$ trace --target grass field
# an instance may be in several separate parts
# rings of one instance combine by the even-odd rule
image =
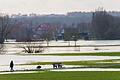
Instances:
[[[0,80],[120,80],[120,72],[40,72],[36,73],[31,73],[23,74],[25,73],[17,74],[1,74],[0,76]]]
[[[58,56],[120,56],[120,52],[97,52],[95,53],[65,53],[59,54],[61,53],[48,54],[20,54],[23,55],[45,55]]]

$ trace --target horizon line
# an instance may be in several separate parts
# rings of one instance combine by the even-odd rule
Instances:
[[[42,15],[67,15],[69,13],[75,13],[73,12],[80,13],[88,13],[98,11],[96,10],[92,11],[94,10],[88,11],[84,11],[80,10],[82,11],[70,11],[62,13],[45,13],[31,12],[25,12],[21,13],[23,12],[13,13],[9,13],[1,11],[0,14],[13,15],[27,15],[31,14]],[[104,10],[102,11],[111,12],[120,12],[120,10]]]

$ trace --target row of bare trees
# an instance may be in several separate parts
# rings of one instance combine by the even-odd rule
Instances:
[[[107,40],[120,39],[120,18],[115,16],[110,15],[110,14],[105,11],[97,11],[93,13],[92,23],[91,21],[92,25],[91,26],[91,31],[95,39],[103,40]]]

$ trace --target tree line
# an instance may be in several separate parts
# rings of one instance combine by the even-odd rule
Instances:
[[[43,38],[41,39],[46,40],[57,40],[57,35],[60,34],[60,29],[63,29],[64,31],[63,36],[64,40],[68,41],[73,40],[75,41],[79,39],[88,39],[93,40],[91,39],[102,40],[113,40],[120,39],[120,17],[111,15],[107,11],[103,10],[104,11],[97,11],[93,12],[92,19],[90,22],[88,22],[72,23],[68,25],[69,24],[63,24],[58,22],[52,23],[48,23],[50,24],[52,28],[48,28],[41,34],[39,34],[42,30],[36,34],[40,36],[35,37],[36,32],[35,29],[37,25],[34,24],[32,20],[28,21],[27,20],[25,21],[24,22],[17,19],[11,18],[7,15],[1,15],[0,18],[0,43],[2,44],[7,39],[18,39],[18,41],[32,41],[30,40],[34,38],[37,39]],[[54,23],[55,25],[56,26],[52,27]]]

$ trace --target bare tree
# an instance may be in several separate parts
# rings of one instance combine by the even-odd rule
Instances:
[[[11,18],[7,15],[1,15],[0,18],[0,42],[1,44],[4,43],[5,39],[7,40],[8,37],[11,32],[12,32],[13,28],[13,27],[15,23],[12,19],[13,18]]]
[[[45,31],[43,34],[43,39],[46,40],[47,44],[48,47],[49,45],[49,41],[53,39],[53,34],[51,30],[47,30],[49,31]]]
[[[13,28],[12,27],[13,22],[12,24],[10,17],[7,15],[3,14],[1,15],[0,16],[0,52],[2,53],[4,48],[4,44],[5,38],[7,41],[7,36],[9,35]]]
[[[10,33],[11,29],[10,23],[10,19],[8,15],[4,15],[6,16],[0,16],[0,42],[1,44],[4,43],[5,39],[6,39],[8,34]]]
[[[23,52],[28,53],[39,53],[43,51],[44,49],[42,46],[43,41],[42,43],[42,41],[38,42],[37,40],[34,40],[33,35],[32,25],[30,21],[28,24],[24,25],[23,30],[24,34],[25,34],[23,39],[24,43],[25,44],[21,44],[20,47],[24,49]]]
[[[73,27],[68,27],[70,28],[65,28],[64,39],[65,41],[69,41],[69,45],[70,47],[70,43],[71,39],[73,41],[75,41],[75,47],[77,45],[76,42],[79,38],[79,30],[78,29]]]
[[[23,51],[23,52],[28,53],[40,53],[44,51],[44,48],[42,46],[42,42],[34,42],[30,41],[32,42],[26,42],[23,44],[21,44],[21,48],[25,49]]]
[[[92,29],[91,27],[94,36],[95,36],[96,39],[111,39],[111,33],[113,32],[114,24],[114,17],[110,15],[105,11],[95,11],[97,12],[93,13],[92,26],[91,25]]]

